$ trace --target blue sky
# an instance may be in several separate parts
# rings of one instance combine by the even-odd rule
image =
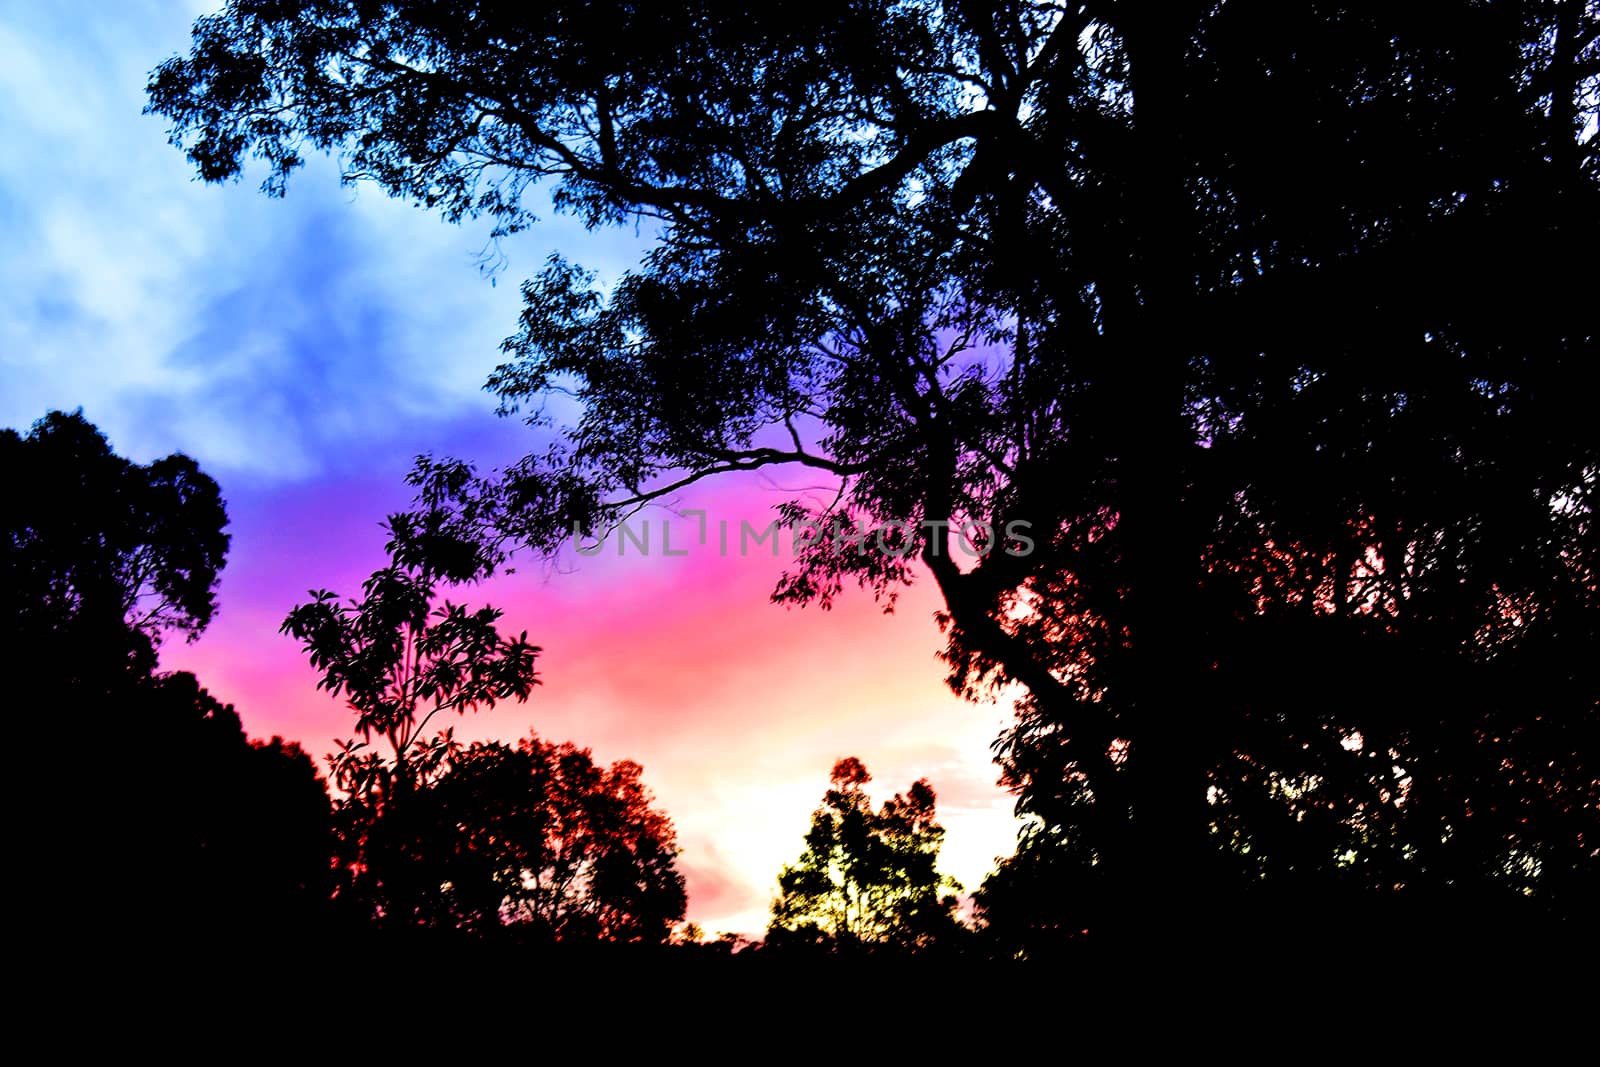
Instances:
[[[155,63],[187,47],[189,25],[207,6],[179,3],[17,5],[0,16],[0,217],[9,241],[0,262],[1,424],[24,426],[52,407],[79,407],[125,452],[141,459],[183,449],[217,475],[243,475],[250,483],[298,480],[365,469],[373,451],[408,454],[456,437],[499,433],[490,423],[493,400],[480,389],[515,321],[519,284],[554,248],[581,248],[581,261],[610,279],[633,262],[641,245],[629,230],[587,234],[572,220],[557,216],[493,249],[486,224],[451,225],[369,187],[340,187],[332,160],[314,158],[282,201],[262,196],[251,178],[224,187],[199,184],[181,153],[167,144],[165,120],[141,114],[146,76]],[[498,265],[497,273],[482,269],[486,251]]]

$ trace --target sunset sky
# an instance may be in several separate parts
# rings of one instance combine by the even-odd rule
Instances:
[[[199,184],[160,120],[140,114],[149,68],[188,45],[189,26],[206,3],[81,4],[0,8],[0,426],[23,429],[51,409],[81,409],[120,453],[142,462],[176,450],[191,454],[224,488],[233,538],[216,620],[198,643],[164,648],[164,667],[192,670],[215,695],[236,705],[251,736],[285,735],[320,757],[351,730],[352,713],[322,692],[297,645],[277,631],[290,607],[318,587],[350,595],[383,558],[381,519],[410,499],[402,478],[418,452],[458,455],[490,468],[532,447],[530,430],[499,417],[482,386],[516,320],[520,284],[554,249],[612,280],[634,261],[650,235],[629,229],[590,233],[559,215],[494,248],[484,224],[451,226],[372,187],[341,188],[333,162],[314,159],[280,201],[259,194],[255,177],[225,188]],[[881,798],[927,776],[949,833],[942,867],[973,889],[996,857],[1012,851],[1015,823],[988,751],[1010,708],[961,702],[944,687],[934,589],[923,579],[888,616],[862,592],[826,612],[775,607],[767,600],[784,560],[693,545],[694,519],[648,512],[653,552],[518,561],[517,574],[450,594],[455,600],[504,608],[503,626],[542,646],[541,687],[525,705],[500,707],[456,723],[458,736],[513,739],[529,731],[590,747],[601,760],[633,759],[678,829],[691,918],[709,931],[761,932],[780,865],[793,860],[836,758],[860,756]],[[730,524],[770,522],[772,506],[817,484],[814,474],[795,470],[714,483],[677,501]],[[658,550],[662,523],[689,555],[664,559]]]

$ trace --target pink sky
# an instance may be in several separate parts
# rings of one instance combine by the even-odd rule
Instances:
[[[542,645],[540,689],[523,705],[506,705],[456,721],[458,737],[512,739],[529,731],[592,748],[600,760],[633,759],[677,828],[689,893],[689,917],[708,931],[761,932],[781,865],[794,860],[833,763],[847,754],[861,758],[874,776],[873,796],[881,798],[927,776],[938,793],[941,820],[949,831],[941,865],[971,890],[1014,842],[1015,822],[987,749],[1009,714],[1007,706],[961,702],[944,686],[934,589],[924,580],[905,592],[894,614],[884,614],[866,592],[847,593],[831,612],[773,606],[767,599],[788,553],[737,555],[739,521],[765,526],[771,505],[789,496],[782,476],[705,487],[679,504],[708,510],[713,535],[707,547],[692,545],[697,521],[660,510],[647,515],[650,556],[629,545],[619,558],[614,541],[592,559],[570,555],[558,567],[523,559],[517,573],[476,588],[453,591],[451,599],[503,608],[502,626]],[[252,736],[285,735],[320,756],[350,730],[351,712],[315,687],[316,677],[294,642],[276,632],[286,611],[308,589],[326,587],[348,596],[382,559],[378,518],[406,502],[398,476],[390,481],[347,481],[255,491],[230,501],[234,542],[217,620],[197,644],[166,647],[164,666],[193,670],[216,695],[236,704]],[[690,547],[687,557],[660,555],[662,524],[671,524],[673,545]],[[719,556],[714,531],[723,518],[735,532],[728,557]]]

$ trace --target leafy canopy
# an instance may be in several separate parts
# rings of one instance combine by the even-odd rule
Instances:
[[[958,691],[1023,693],[997,754],[1029,826],[1017,859],[1050,874],[1038,907],[1091,910],[1022,924],[1080,928],[1121,910],[1167,917],[1175,894],[1205,904],[1197,885],[1320,884],[1362,893],[1483,886],[1574,914],[1594,886],[1597,702],[1587,660],[1599,615],[1592,515],[1600,464],[1583,377],[1600,349],[1590,305],[1600,242],[1600,20],[1583,0],[1418,5],[1232,0],[1226,4],[770,3],[730,20],[717,4],[235,2],[196,23],[193,49],[154,72],[149,100],[206,179],[231,178],[260,156],[278,193],[307,146],[341,152],[346,174],[456,217],[487,212],[509,231],[529,223],[523,192],[543,178],[589,224],[646,219],[660,236],[650,255],[603,296],[580,266],[555,259],[525,287],[526,308],[491,384],[505,410],[547,424],[551,395],[574,393],[579,412],[551,447],[487,478],[452,460],[421,463],[422,522],[464,522],[551,551],[576,527],[594,532],[702,477],[775,465],[805,466],[838,483],[832,505],[790,504],[787,518],[909,524],[908,552],[888,556],[829,536],[802,554],[775,596],[825,605],[851,582],[888,599],[914,575],[930,575],[943,595],[950,682]],[[1037,550],[964,559],[953,543],[962,526],[995,531],[1029,521]],[[1061,880],[1107,884],[1081,895]]]
[[[502,637],[495,626],[504,612],[489,606],[474,611],[437,596],[441,579],[437,565],[410,544],[404,519],[391,521],[390,565],[375,572],[363,584],[363,597],[343,603],[329,590],[312,591],[313,600],[294,607],[282,624],[281,631],[300,640],[313,667],[322,674],[317,686],[344,697],[356,716],[355,730],[362,740],[345,740],[333,762],[335,785],[363,801],[381,805],[384,798],[415,788],[449,754],[450,733],[431,739],[425,729],[440,713],[460,715],[507,700],[525,700],[539,681],[534,665],[540,649],[528,642],[526,630],[515,637]],[[387,746],[387,754],[371,749],[374,734]]]
[[[280,629],[298,640],[320,677],[318,687],[344,697],[355,716],[355,736],[342,741],[328,760],[336,793],[335,818],[340,876],[335,894],[341,905],[359,918],[435,926],[441,908],[449,915],[450,903],[441,898],[441,884],[414,867],[418,854],[412,840],[430,818],[427,801],[418,799],[462,753],[450,727],[430,736],[427,728],[437,715],[461,715],[508,700],[524,701],[539,681],[534,665],[540,649],[528,641],[526,632],[504,638],[495,627],[503,612],[488,605],[474,612],[439,596],[439,586],[450,576],[463,581],[487,573],[463,534],[423,530],[399,515],[390,520],[389,563],[364,581],[362,598],[342,602],[329,590],[312,591],[311,601],[294,606]],[[474,925],[466,918],[445,925]]]
[[[27,662],[30,648],[69,674],[87,672],[93,663],[154,668],[154,647],[167,631],[196,638],[216,613],[216,586],[229,544],[226,513],[218,485],[189,457],[176,453],[142,466],[114,453],[104,436],[80,413],[54,411],[37,421],[25,436],[11,429],[0,430],[0,471],[4,471],[4,531],[0,538],[0,586],[7,602],[5,643]],[[34,668],[47,672],[36,658]]]
[[[817,943],[839,951],[860,948],[923,949],[950,938],[961,929],[953,914],[960,885],[935,869],[945,830],[935,820],[935,793],[925,778],[875,809],[864,788],[871,778],[863,764],[853,757],[840,760],[831,772],[831,786],[815,813],[799,860],[781,871],[768,942],[774,945]]]
[[[450,752],[447,768],[399,816],[383,819],[371,832],[385,842],[379,853],[384,898],[391,908],[400,900],[414,901],[413,921],[483,933],[503,930],[533,941],[661,943],[686,911],[684,879],[675,867],[676,841],[671,820],[654,808],[639,765],[629,761],[597,766],[588,750],[541,740],[532,734],[514,746],[478,743]]]
[[[190,457],[174,454],[143,465],[118,455],[83,414],[53,411],[25,433],[0,430],[0,638],[17,707],[48,712],[48,744],[15,763],[15,797],[34,812],[22,825],[24,876],[19,882],[30,909],[56,919],[82,939],[204,935],[209,940],[297,933],[317,920],[328,889],[331,850],[328,794],[311,761],[293,742],[247,740],[238,714],[185,672],[157,673],[157,645],[170,632],[196,638],[215,615],[217,580],[228,548],[227,519],[219,487]]]

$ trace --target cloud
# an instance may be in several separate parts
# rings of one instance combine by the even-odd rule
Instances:
[[[739,860],[723,854],[708,835],[696,835],[680,840],[681,851],[676,865],[684,876],[693,913],[714,932],[728,928],[727,921],[731,917],[764,916],[770,905],[771,891],[764,886],[758,886],[739,876]],[[746,921],[738,932],[752,933],[761,930],[760,919],[753,924]]]
[[[0,24],[0,212],[11,240],[0,265],[1,424],[24,427],[52,408],[83,408],[119,449],[141,460],[176,449],[188,452],[215,474],[241,473],[256,481],[297,480],[361,469],[367,457],[411,450],[418,427],[441,427],[470,413],[489,420],[494,402],[480,387],[500,358],[499,342],[515,328],[519,286],[480,270],[489,225],[452,226],[371,186],[342,187],[332,161],[313,159],[282,201],[259,195],[252,180],[221,187],[197,183],[181,153],[167,144],[162,120],[141,114],[147,73],[163,57],[185,47],[195,8],[186,4],[92,5],[79,11],[40,4]],[[511,269],[531,273],[554,246],[612,278],[636,260],[641,241],[628,230],[590,234],[559,216],[505,245]]]

